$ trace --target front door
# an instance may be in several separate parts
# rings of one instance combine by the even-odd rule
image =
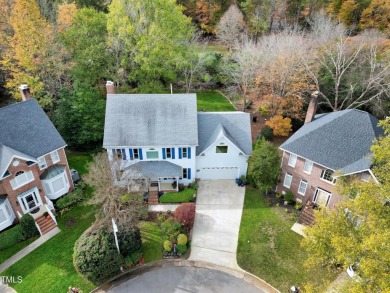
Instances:
[[[330,193],[318,188],[316,192],[314,201],[318,206],[322,207],[326,207],[329,201],[331,193],[330,195]]]
[[[36,187],[34,188],[29,190],[19,195],[18,198],[20,204],[24,213],[27,213],[42,205],[42,204],[39,193],[37,188]]]

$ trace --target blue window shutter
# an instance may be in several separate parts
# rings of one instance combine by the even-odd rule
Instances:
[[[172,159],[175,159],[175,148],[171,148],[171,153]]]
[[[191,159],[191,147],[188,147],[188,149],[187,153],[188,159]]]
[[[187,178],[190,179],[191,179],[191,168],[188,168],[187,171]]]
[[[139,148],[139,159],[142,160],[143,160],[142,152],[142,148]]]
[[[182,159],[182,148],[179,148],[179,159]]]
[[[122,152],[123,160],[126,160],[126,153],[125,149],[122,149]]]
[[[162,148],[163,159],[166,159],[166,148]]]
[[[134,158],[133,154],[133,150],[131,149],[129,149],[130,159],[133,160]]]

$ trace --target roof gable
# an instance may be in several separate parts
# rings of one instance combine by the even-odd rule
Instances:
[[[108,94],[107,99],[103,147],[129,146],[194,145],[198,144],[197,114],[196,94]]]
[[[11,105],[0,109],[0,144],[9,147],[9,148],[31,157],[35,159],[52,151],[66,146],[66,144],[44,111],[40,107],[38,103],[33,99],[31,99],[26,101]]]
[[[371,153],[370,149],[374,140],[383,134],[383,130],[377,126],[379,121],[367,112],[353,109],[317,115],[313,121],[303,126],[280,147],[280,149],[293,153],[304,158],[308,159],[328,168],[335,170],[344,170],[350,172],[355,172],[369,168],[371,164],[370,157]]]
[[[14,158],[18,158],[27,161],[31,161],[36,162],[36,159],[28,155],[22,153],[18,151],[4,145],[0,145],[0,180],[2,179],[10,164]]]
[[[198,112],[198,123],[199,145],[197,148],[197,155],[199,155],[211,146],[220,136],[224,136],[246,155],[250,155],[252,151],[251,131],[250,124],[250,118],[248,113],[238,112]]]

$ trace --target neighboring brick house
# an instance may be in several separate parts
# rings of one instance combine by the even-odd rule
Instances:
[[[327,207],[331,208],[342,199],[336,192],[335,185],[337,178],[354,174],[360,176],[362,181],[377,180],[371,170],[371,160],[372,154],[370,149],[374,140],[383,134],[383,130],[377,126],[379,121],[367,112],[352,109],[316,115],[316,95],[311,101],[304,126],[301,128],[284,143],[279,147],[283,152],[281,168],[280,182],[277,186],[276,192],[283,194],[290,189],[294,194],[296,201],[304,203],[311,202],[320,207]],[[302,224],[312,224],[308,222]]]
[[[35,219],[42,235],[55,226],[56,221],[52,212],[54,208],[51,201],[60,197],[74,188],[65,152],[66,144],[52,123],[36,101],[31,98],[28,87],[22,84],[21,89],[23,101],[0,109],[0,232],[18,221],[23,214],[30,213]],[[41,216],[48,211],[51,217],[46,219]]]

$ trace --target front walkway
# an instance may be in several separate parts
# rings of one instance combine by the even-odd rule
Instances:
[[[158,204],[154,205],[149,205],[148,207],[148,211],[151,212],[167,212],[169,211],[174,212],[179,205],[180,204]]]
[[[4,271],[10,267],[14,264],[32,251],[34,250],[61,231],[58,227],[55,227],[54,229],[48,232],[39,238],[35,241],[24,248],[10,258],[4,262],[0,264],[0,273]]]
[[[196,208],[196,213],[192,236],[190,261],[202,261],[237,270],[241,270],[237,264],[236,258],[236,254],[240,224],[245,193],[245,187],[238,187],[234,180],[218,180],[214,181],[200,181],[197,197]]]

